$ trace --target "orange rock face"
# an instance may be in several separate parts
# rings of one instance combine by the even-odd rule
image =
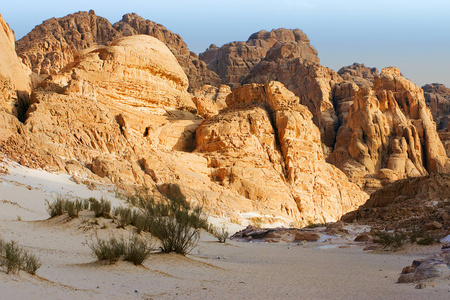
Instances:
[[[295,57],[299,57],[308,61],[318,62],[317,52],[309,43],[308,37],[299,29],[290,30],[284,29],[278,29],[268,32],[263,30],[253,34],[249,38],[246,42],[234,42],[226,44],[220,48],[213,45],[203,53],[199,55],[200,59],[207,63],[208,67],[219,75],[223,83],[229,85],[233,88],[241,85],[242,81],[259,62],[267,55],[271,53],[273,57],[285,52],[294,53]]]
[[[351,184],[340,170],[325,162],[320,140],[320,132],[312,121],[312,115],[306,107],[300,104],[299,98],[289,91],[281,84],[276,81],[265,85],[247,85],[237,89],[227,97],[228,108],[218,115],[204,122],[197,130],[197,152],[203,153],[208,160],[208,165],[213,169],[212,176],[217,182],[252,200],[258,200],[274,210],[285,211],[288,215],[304,222],[322,222],[332,220],[345,211],[350,211],[365,201],[367,195]]]
[[[73,61],[76,52],[97,45],[108,45],[113,41],[123,36],[138,35],[142,34],[152,36],[158,39],[168,46],[189,78],[191,89],[201,88],[204,83],[219,85],[221,80],[215,73],[207,69],[206,64],[200,61],[195,54],[191,53],[180,36],[168,30],[164,26],[142,18],[135,14],[128,14],[123,16],[122,20],[113,25],[107,20],[98,16],[92,10],[88,12],[80,12],[61,18],[53,18],[45,21],[17,42],[17,51],[23,62],[37,74],[50,75],[56,74],[69,63]]]
[[[443,146],[437,134],[435,125],[430,112],[426,106],[422,90],[406,79],[402,77],[397,68],[385,68],[374,80],[373,89],[366,87],[360,89],[355,85],[349,85],[345,83],[339,88],[349,88],[353,102],[349,107],[348,117],[339,130],[334,151],[329,158],[330,162],[342,169],[354,181],[364,185],[364,178],[376,177],[381,180],[392,181],[409,177],[423,176],[428,173],[447,172],[449,167],[448,160]]]

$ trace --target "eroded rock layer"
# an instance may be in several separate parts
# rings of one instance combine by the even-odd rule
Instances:
[[[241,85],[242,81],[259,62],[267,55],[271,55],[275,56],[281,53],[288,52],[295,56],[308,61],[318,62],[317,51],[309,43],[308,37],[300,29],[289,30],[281,28],[268,32],[264,30],[253,34],[249,38],[246,42],[234,42],[226,44],[219,48],[213,44],[204,52],[199,55],[200,59],[208,64],[208,67],[219,75],[223,83],[229,85],[233,88]]]
[[[424,176],[429,173],[449,172],[449,162],[443,146],[439,138],[430,112],[426,105],[422,90],[408,80],[402,77],[398,69],[391,67],[382,70],[381,74],[375,77],[373,88],[364,87],[360,88],[355,84],[344,82],[337,87],[340,95],[351,95],[352,104],[348,106],[349,111],[344,123],[339,129],[334,150],[328,160],[340,168],[351,178],[362,186],[370,182],[372,177],[389,182],[408,177]],[[348,100],[336,98],[337,104],[342,100]]]
[[[361,224],[368,224],[378,226],[382,229],[390,230],[400,228],[434,230],[446,232],[450,231],[450,175],[446,174],[433,174],[418,178],[411,178],[398,181],[380,189],[371,195],[369,200],[357,210],[346,215],[341,219],[346,222],[357,222]],[[436,227],[426,225],[431,222],[437,222]]]
[[[272,82],[264,85],[252,84],[235,89],[227,98],[228,107],[220,114],[202,123],[196,132],[197,147],[196,152],[202,153],[208,160],[208,166],[213,169],[212,176],[218,183],[248,198],[263,203],[274,210],[284,211],[289,215],[304,222],[323,222],[333,220],[339,215],[363,203],[366,195],[348,181],[345,175],[335,167],[325,162],[318,128],[312,123],[312,115],[306,107],[300,104],[299,98],[285,88],[281,83]]]
[[[434,121],[435,121],[439,136],[446,149],[447,154],[450,158],[450,89],[445,86],[445,85],[434,83],[432,84],[428,84],[422,87],[424,91],[425,98],[427,106],[429,107],[433,116]]]
[[[125,14],[121,20],[113,25],[107,20],[97,15],[92,10],[88,12],[80,12],[61,18],[53,18],[45,21],[16,43],[18,56],[22,58],[24,63],[32,69],[34,73],[45,75],[56,74],[74,59],[76,52],[97,45],[108,45],[119,37],[144,34],[152,36],[158,39],[168,46],[189,78],[191,89],[201,88],[204,83],[219,85],[221,81],[215,73],[207,69],[206,64],[199,60],[195,54],[190,52],[187,46],[179,35],[175,34],[159,24],[142,18],[135,14]]]

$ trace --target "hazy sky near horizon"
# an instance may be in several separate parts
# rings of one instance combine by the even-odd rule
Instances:
[[[398,66],[403,75],[419,85],[435,82],[443,83],[450,87],[450,0],[384,0],[372,1],[350,0],[329,1],[325,0],[278,0],[274,1],[260,0],[221,1],[193,0],[139,1],[135,0],[113,1],[51,1],[47,0],[33,1],[8,1],[1,6],[0,12],[16,34],[16,38],[20,39],[43,21],[52,17],[62,17],[74,12],[94,9],[97,15],[107,18],[112,23],[119,21],[125,13],[135,12],[144,18],[161,24],[173,32],[180,34],[191,50],[197,53],[202,52],[211,44],[219,46],[232,41],[246,41],[251,34],[263,29],[268,30],[276,28],[299,28],[307,34],[312,44],[318,51],[321,64],[337,71],[341,67],[357,62],[380,69],[389,66]]]

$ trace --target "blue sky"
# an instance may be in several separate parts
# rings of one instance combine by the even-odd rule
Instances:
[[[135,12],[145,18],[159,23],[182,36],[192,52],[201,53],[211,44],[221,45],[227,42],[245,40],[253,33],[262,29],[269,30],[276,28],[300,28],[309,36],[312,45],[319,51],[320,63],[337,71],[340,67],[357,62],[380,69],[389,66],[397,66],[405,76],[420,86],[426,83],[437,82],[443,83],[450,87],[450,0],[430,0],[426,1],[410,0],[380,0],[376,1],[350,0],[329,1],[323,0],[277,0],[273,1],[239,0],[221,1],[191,0],[139,1],[135,0],[119,1],[55,1],[41,0],[39,1],[10,1],[1,5],[0,12],[19,38],[47,19],[53,17],[61,17],[74,12],[94,9],[97,15],[107,18],[113,23],[119,20],[126,13]]]

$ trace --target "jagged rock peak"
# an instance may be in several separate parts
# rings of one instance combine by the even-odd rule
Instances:
[[[426,106],[422,90],[410,81],[401,76],[399,69],[394,67],[390,67],[382,70],[380,74],[374,77],[373,87],[361,87],[343,82],[336,89],[342,89],[340,95],[346,94],[351,95],[351,104],[348,108],[349,112],[344,124],[339,129],[334,150],[328,160],[337,166],[356,182],[367,189],[374,178],[387,182],[410,177],[424,176],[429,173],[449,172],[450,165],[444,148],[437,134],[435,125],[430,112]],[[342,100],[336,99],[338,103]]]
[[[345,80],[353,81],[362,87],[364,81],[362,79],[368,80],[370,86],[373,84],[374,78],[380,72],[374,67],[366,67],[364,64],[354,63],[352,65],[343,67],[337,73]]]
[[[23,59],[24,63],[36,73],[45,75],[56,74],[74,59],[76,52],[95,45],[107,45],[116,39],[125,36],[143,34],[152,36],[165,43],[175,56],[189,79],[190,89],[199,88],[205,84],[220,85],[220,79],[215,73],[207,69],[206,64],[200,61],[196,55],[190,51],[181,37],[161,25],[143,18],[134,13],[124,15],[122,20],[112,25],[108,20],[98,16],[92,10],[88,12],[79,12],[60,18],[53,18],[45,21],[16,43],[18,55]]]
[[[429,107],[433,116],[440,138],[446,149],[447,154],[450,158],[450,88],[447,88],[445,85],[437,83],[431,83],[423,86],[424,94],[427,106]]]
[[[319,62],[317,55],[317,51],[310,45],[308,37],[300,29],[286,29],[280,28],[268,32],[264,30],[253,34],[250,37],[246,42],[233,42],[226,44],[219,48],[212,44],[205,52],[200,54],[199,58],[208,64],[208,67],[219,75],[223,83],[229,85],[233,88],[241,85],[243,80],[247,77],[253,68],[263,59],[268,56],[272,59],[282,58],[288,56],[297,57],[308,61]]]

